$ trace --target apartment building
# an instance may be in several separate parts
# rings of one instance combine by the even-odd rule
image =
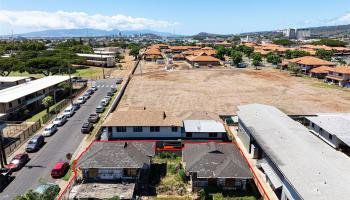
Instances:
[[[15,77],[11,76],[1,77],[0,75],[0,90],[15,86],[26,82],[26,79],[28,79],[28,77]]]
[[[350,67],[348,66],[338,66],[334,68],[329,70],[328,74],[326,77],[327,82],[333,84],[337,85],[341,87],[350,87]]]
[[[115,56],[111,55],[95,54],[86,54],[78,53],[77,56],[86,58],[86,60],[87,64],[96,66],[107,67],[114,67],[115,65]]]

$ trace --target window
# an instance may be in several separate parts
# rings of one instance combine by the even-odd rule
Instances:
[[[21,104],[21,99],[18,99],[18,104]]]
[[[311,127],[314,128],[314,123],[311,123]]]
[[[178,131],[178,127],[172,127],[172,132],[177,132]]]
[[[328,137],[331,141],[332,139],[332,135],[330,134],[329,133]]]
[[[121,127],[116,127],[116,131],[119,132],[126,132],[126,127],[124,126],[119,126]]]
[[[12,103],[10,101],[9,106],[11,109],[12,107]]]
[[[192,133],[186,133],[186,137],[191,138],[192,137]]]
[[[112,127],[108,127],[108,132],[112,133],[110,132],[112,132]]]
[[[135,126],[134,128],[133,126],[133,131],[136,132],[142,132],[143,130],[144,129],[140,126]]]
[[[158,126],[151,126],[150,128],[150,132],[160,132],[160,127]]]
[[[216,138],[217,137],[217,133],[209,133],[209,137],[212,138]]]

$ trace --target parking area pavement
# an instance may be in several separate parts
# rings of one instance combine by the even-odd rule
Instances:
[[[56,182],[57,180],[52,179],[50,175],[51,170],[55,163],[59,161],[66,160],[67,153],[74,154],[84,139],[87,135],[81,133],[81,127],[84,122],[87,121],[89,114],[95,112],[96,107],[110,89],[115,83],[115,79],[106,79],[97,81],[93,84],[98,85],[104,85],[104,87],[98,87],[98,89],[85,104],[84,103],[78,111],[61,127],[59,127],[57,132],[53,135],[51,137],[45,138],[45,144],[37,153],[30,153],[30,161],[20,171],[13,173],[14,179],[0,194],[0,199],[6,200],[11,199],[17,195],[22,194],[28,190],[36,187],[43,182]],[[17,150],[13,155],[25,151],[25,144]],[[41,129],[38,133],[42,133]]]

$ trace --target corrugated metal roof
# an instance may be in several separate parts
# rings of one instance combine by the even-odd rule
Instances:
[[[52,86],[68,80],[69,80],[69,76],[50,76],[28,82],[15,86],[0,90],[0,103],[7,103],[25,96],[36,92]]]
[[[184,124],[185,132],[202,132],[206,133],[211,132],[217,133],[222,132],[222,133],[226,132],[226,131],[222,123],[220,123],[214,120],[184,120]]]

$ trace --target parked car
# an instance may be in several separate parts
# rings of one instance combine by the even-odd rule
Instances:
[[[60,161],[56,163],[51,171],[51,177],[56,178],[60,178],[64,176],[68,172],[69,168],[70,167],[68,162]]]
[[[80,106],[81,107],[79,103],[75,102],[72,104],[72,106],[76,112],[79,108],[80,110]]]
[[[91,93],[85,92],[83,96],[86,100],[90,98],[91,95],[89,94]]]
[[[65,115],[58,115],[53,122],[55,124],[58,126],[60,126],[64,125],[64,124],[67,120],[67,116]]]
[[[110,96],[106,96],[103,98],[109,102],[111,99],[111,97]]]
[[[10,182],[12,178],[11,176],[12,172],[11,168],[10,170],[5,168],[1,168],[0,171],[1,171],[0,176],[0,191],[4,189]]]
[[[247,64],[245,63],[240,63],[235,67],[240,68],[246,68],[247,66]]]
[[[83,96],[82,96],[78,98],[77,103],[80,104],[84,104],[86,102],[86,98]]]
[[[26,163],[30,160],[28,154],[24,153],[20,153],[13,157],[9,164],[4,167],[7,169],[11,169],[9,170],[15,171],[19,170],[23,167],[24,167]]]
[[[35,189],[33,190],[35,193],[44,194],[46,191],[50,189],[51,193],[50,192],[50,197],[52,197],[52,199],[56,199],[56,198],[58,195],[60,191],[60,187],[57,184],[53,183],[45,183],[40,185]]]
[[[93,113],[89,115],[88,121],[91,123],[97,123],[99,121],[100,117],[97,113]]]
[[[52,123],[48,125],[47,125],[44,130],[42,134],[44,137],[48,137],[54,134],[57,130],[57,125]]]
[[[86,123],[83,123],[81,130],[82,133],[90,133],[93,128],[93,127],[92,123],[88,122],[84,122]]]
[[[110,90],[110,92],[115,93],[117,91],[117,87],[113,86],[112,86]]]
[[[63,115],[67,116],[69,118],[73,116],[75,112],[74,108],[71,106],[70,106],[64,110]]]
[[[86,92],[90,94],[90,95],[94,94],[95,90],[91,88],[89,88]]]
[[[105,109],[105,107],[100,105],[99,104],[96,108],[96,113],[103,113]]]
[[[99,105],[100,105],[104,107],[106,107],[108,105],[108,101],[109,100],[103,99],[101,100]]]
[[[27,153],[28,152],[33,152],[37,151],[44,145],[45,141],[44,136],[43,137],[40,133],[39,135],[35,135],[28,143],[25,149]]]
[[[116,79],[116,84],[121,84],[123,82],[123,78],[119,77],[117,78]]]
[[[98,89],[96,85],[92,86],[91,89],[93,89],[95,91],[99,90]]]
[[[112,97],[114,94],[111,92],[107,92],[107,95],[105,96],[108,96]]]

